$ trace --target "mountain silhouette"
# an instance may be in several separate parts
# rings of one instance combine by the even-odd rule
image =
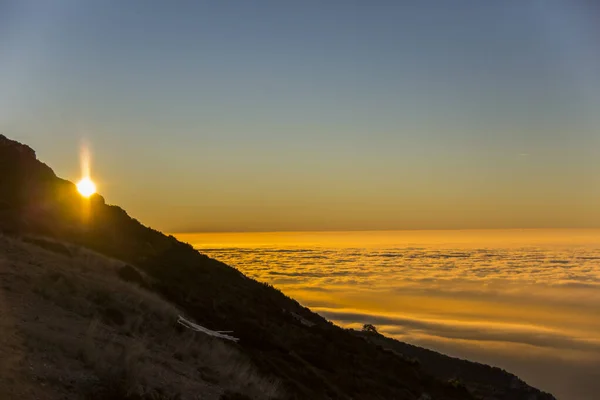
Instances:
[[[139,269],[145,287],[173,304],[196,322],[209,329],[229,328],[240,341],[232,345],[247,356],[261,373],[274,377],[282,384],[281,399],[497,399],[554,399],[554,397],[529,386],[513,375],[496,368],[453,358],[383,337],[376,332],[357,332],[336,326],[271,286],[247,277],[232,267],[203,255],[188,244],[143,225],[117,206],[107,204],[99,194],[86,199],[79,195],[74,184],[56,176],[52,169],[38,160],[33,149],[0,135],[0,231],[6,236],[28,241],[42,237],[52,242],[89,249],[125,263],[130,267],[123,272],[136,277]]]

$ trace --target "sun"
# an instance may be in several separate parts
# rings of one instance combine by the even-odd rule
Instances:
[[[96,186],[93,181],[89,178],[82,178],[77,184],[77,189],[81,195],[85,197],[89,197],[94,194],[96,193]]]

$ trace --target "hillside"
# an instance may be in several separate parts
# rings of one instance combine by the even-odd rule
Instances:
[[[217,339],[179,328],[173,323],[181,311],[154,293],[140,286],[147,278],[124,263],[82,248],[38,238],[18,239],[0,236],[0,275],[2,279],[0,302],[0,399],[158,399],[197,398],[218,400],[228,392],[242,394],[259,399],[271,399],[279,392],[277,380],[259,374],[239,348]]]
[[[3,318],[2,337],[6,337],[0,349],[14,362],[0,365],[15,376],[0,386],[21,394],[20,384],[40,398],[78,398],[90,380],[103,387],[108,365],[111,361],[94,362],[88,351],[58,345],[71,337],[118,349],[116,359],[135,363],[131,370],[144,369],[143,385],[128,385],[123,398],[172,398],[176,393],[183,398],[227,398],[225,391],[242,393],[250,398],[315,399],[499,399],[497,393],[510,393],[511,399],[550,399],[554,398],[520,382],[508,391],[503,379],[485,380],[486,373],[479,364],[470,364],[475,372],[459,377],[466,386],[432,368],[430,362],[414,362],[412,352],[336,326],[269,286],[246,277],[235,269],[201,254],[189,245],[144,226],[118,207],[107,205],[101,195],[83,200],[72,183],[58,178],[49,167],[37,160],[33,149],[0,135],[0,230],[5,236],[1,247],[3,285],[0,289],[0,311],[12,318]],[[65,377],[55,369],[51,379],[34,380],[23,365],[29,357],[43,363],[36,346],[23,345],[38,331],[61,332],[41,347],[72,367]],[[183,314],[209,329],[234,331],[240,343],[226,343],[177,329],[176,314]],[[145,355],[132,358],[126,351],[136,343],[144,343]],[[206,348],[221,347],[223,356],[216,360],[206,355]],[[83,398],[112,398],[100,390],[91,390]],[[98,260],[90,270],[80,258],[82,254],[92,254],[91,259]],[[130,271],[124,274],[138,283],[119,281],[119,271]],[[176,350],[177,343],[194,343],[184,352]],[[517,378],[503,372],[508,386]],[[129,371],[120,371],[126,382],[131,382]],[[42,280],[42,288],[34,289],[38,278]],[[113,337],[113,343],[106,344],[106,337]],[[45,365],[55,365],[57,360],[49,360]]]
[[[516,376],[496,367],[447,356],[430,350],[398,341],[373,332],[355,332],[360,336],[375,344],[413,360],[418,363],[422,370],[442,380],[465,386],[475,398],[484,398],[488,400],[531,399],[550,398],[549,396],[541,396],[538,390],[530,387]]]

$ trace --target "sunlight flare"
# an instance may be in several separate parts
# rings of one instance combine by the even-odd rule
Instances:
[[[77,189],[80,194],[86,198],[91,196],[97,192],[97,188],[96,185],[90,177],[91,175],[91,154],[89,148],[87,144],[83,144],[81,147],[80,156],[80,160],[81,174],[82,178],[77,184]]]
[[[96,186],[94,182],[89,178],[82,178],[77,184],[77,189],[81,195],[85,197],[89,197],[96,193]]]

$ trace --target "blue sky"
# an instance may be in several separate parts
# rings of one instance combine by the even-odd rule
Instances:
[[[152,226],[169,231],[463,228],[599,226],[598,134],[600,87],[599,7],[590,1],[428,1],[412,2],[378,1],[285,2],[275,1],[1,1],[0,9],[0,131],[37,149],[39,156],[60,175],[76,181],[79,173],[79,147],[87,142],[93,155],[93,172],[103,196]]]

